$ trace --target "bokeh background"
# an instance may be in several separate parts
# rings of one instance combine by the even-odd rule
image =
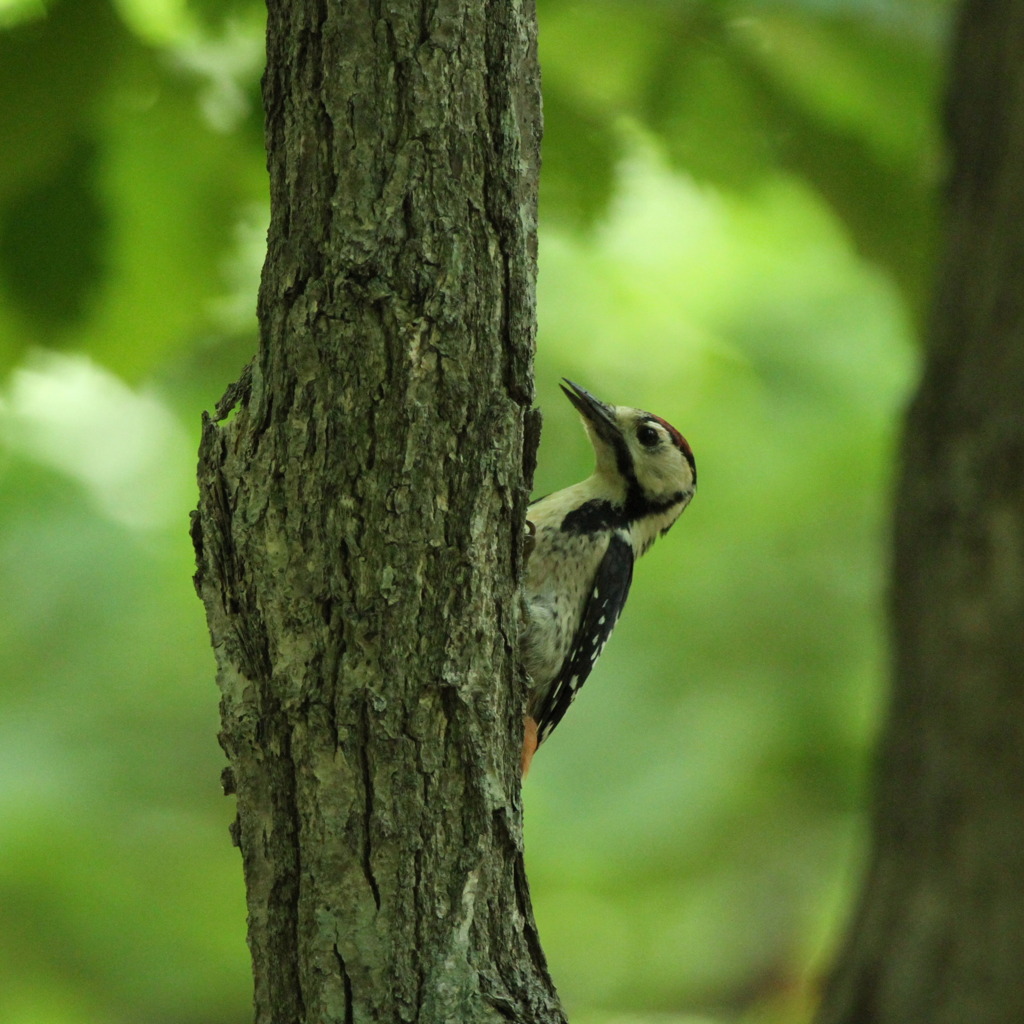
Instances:
[[[539,756],[525,790],[528,860],[535,908],[552,971],[574,1024],[795,1024],[806,1021],[859,878],[872,740],[884,702],[887,511],[901,409],[916,378],[916,328],[927,300],[942,157],[938,114],[950,4],[940,0],[540,0],[546,119],[539,287],[538,401],[545,414],[537,493],[581,479],[590,469],[590,447],[556,381],[567,375],[610,402],[645,406],[686,433],[699,460],[700,492],[680,522],[638,567],[629,609],[573,712]],[[211,408],[255,348],[255,297],[268,217],[260,99],[264,12],[258,0],[0,0],[0,1022],[20,1024],[241,1024],[252,1016],[240,861],[226,834],[234,809],[219,791],[217,692],[187,532],[201,410]]]

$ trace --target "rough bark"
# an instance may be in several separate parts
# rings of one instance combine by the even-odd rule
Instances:
[[[894,649],[894,682],[888,723],[881,743],[870,868],[856,919],[827,989],[820,1024],[1013,1024],[1024,1020],[1024,454],[1024,6],[1014,0],[968,0],[958,14],[947,110],[952,163],[947,196],[947,245],[933,306],[923,380],[907,417],[896,503],[891,611]]]
[[[237,793],[237,829],[246,879],[257,1023],[562,1021],[536,935],[522,863],[518,772],[523,690],[517,667],[517,585],[525,504],[534,335],[535,219],[540,124],[533,2],[270,0],[265,99],[272,221],[259,303],[260,349],[249,371],[204,424],[200,461],[200,504],[194,527],[201,593],[217,655],[228,788]]]

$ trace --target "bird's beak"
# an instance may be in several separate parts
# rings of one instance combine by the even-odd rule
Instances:
[[[568,379],[564,378],[565,384],[560,385],[567,397],[588,423],[592,425],[599,436],[609,442],[620,433],[612,408],[599,400],[586,390]]]

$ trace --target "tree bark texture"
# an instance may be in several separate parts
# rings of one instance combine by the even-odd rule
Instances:
[[[1018,1024],[1024,1020],[1024,408],[1024,6],[1014,0],[968,0],[958,12],[947,113],[951,166],[947,198],[946,252],[933,305],[923,379],[907,418],[896,501],[891,614],[894,648],[894,687],[878,770],[872,856],[859,911],[826,993],[820,1024]]]
[[[562,1021],[537,938],[522,864],[518,766],[524,690],[517,663],[518,580],[530,458],[536,228],[540,119],[533,1],[270,0],[265,96],[272,221],[259,302],[260,350],[251,367],[204,425],[200,461],[200,504],[194,527],[202,594],[217,656],[228,786],[237,793],[236,839],[244,857],[257,1023]]]

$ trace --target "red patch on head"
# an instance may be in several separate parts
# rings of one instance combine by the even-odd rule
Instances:
[[[652,415],[652,419],[656,420],[660,424],[667,430],[676,447],[692,460],[693,454],[688,442],[678,430],[662,418]]]

